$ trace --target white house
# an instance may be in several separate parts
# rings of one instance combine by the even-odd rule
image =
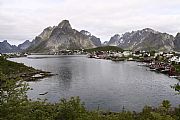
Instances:
[[[177,56],[172,56],[174,57],[170,58],[170,62],[176,62],[178,58]]]
[[[119,52],[118,53],[114,53],[114,56],[119,57],[123,57],[123,54]]]
[[[180,57],[179,57],[176,62],[178,64],[180,64]]]
[[[128,51],[124,51],[123,54],[126,58],[127,57],[133,54],[131,53],[133,52]]]

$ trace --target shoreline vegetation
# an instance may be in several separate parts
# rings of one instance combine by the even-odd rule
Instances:
[[[17,81],[15,81],[11,79],[6,78],[6,76],[1,73],[0,74],[0,120],[179,120],[180,118],[180,105],[176,107],[171,107],[171,103],[167,100],[162,101],[162,103],[157,107],[145,106],[142,110],[141,112],[134,112],[128,111],[124,108],[123,107],[122,111],[116,112],[106,111],[102,111],[99,109],[90,111],[85,108],[85,104],[81,102],[80,98],[78,97],[73,97],[69,99],[62,99],[57,103],[50,103],[45,100],[40,99],[37,101],[33,101],[29,99],[28,98],[26,94],[29,89],[27,84],[22,81],[18,81],[20,80],[22,79],[18,78],[16,79]]]
[[[23,80],[29,81],[34,76],[38,78],[40,74],[45,75],[42,77],[47,77],[52,75],[51,73],[42,71],[41,70],[37,70],[31,67],[28,67],[23,64],[13,62],[9,61],[2,57],[0,57],[0,120],[180,120],[180,105],[175,108],[171,107],[170,101],[166,100],[162,101],[160,105],[156,107],[146,106],[142,109],[142,112],[128,111],[127,112],[125,108],[118,112],[105,111],[101,111],[100,109],[89,111],[86,109],[84,103],[82,103],[79,97],[73,97],[69,99],[62,99],[57,103],[50,103],[45,100],[40,99],[37,101],[33,101],[28,98],[26,94],[29,89],[28,84]],[[174,87],[175,90],[179,91],[180,87]],[[37,80],[36,78],[32,80]]]
[[[43,78],[52,76],[55,75],[50,72],[48,72],[40,70],[35,69],[31,67],[25,66],[24,64],[20,63],[13,62],[8,60],[5,59],[7,58],[1,57],[0,58],[0,72],[5,75],[8,79],[13,79],[20,78],[24,81],[36,81]]]

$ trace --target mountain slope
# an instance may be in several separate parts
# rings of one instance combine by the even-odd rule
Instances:
[[[166,33],[162,33],[149,28],[147,28],[145,29],[136,31],[128,32],[127,32],[121,36],[117,34],[112,37],[108,43],[108,45],[118,46],[119,47],[124,49],[139,50],[156,50],[169,51],[174,49],[174,38],[173,36]]]
[[[19,52],[22,50],[17,47],[18,46],[12,45],[10,45],[7,41],[7,40],[2,41],[4,42],[0,42],[0,53],[8,53]]]
[[[21,44],[18,45],[18,48],[21,50],[26,50],[31,44],[32,43],[28,40],[27,40]]]
[[[89,36],[85,35],[78,31],[72,28],[68,20],[63,20],[58,26],[45,28],[43,32],[32,41],[32,45],[26,50],[29,52],[58,52],[59,50],[66,49],[81,49],[92,48],[96,47],[90,39]]]
[[[177,34],[174,41],[175,49],[176,51],[180,51],[180,33],[177,33]]]
[[[99,37],[98,39],[97,37],[93,35],[92,36],[90,32],[83,30],[79,31],[84,35],[88,36],[91,41],[92,41],[94,45],[98,47],[101,46],[101,42]]]

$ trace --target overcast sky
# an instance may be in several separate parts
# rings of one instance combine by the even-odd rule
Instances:
[[[148,27],[162,32],[166,32],[174,35],[178,32],[180,32],[180,0],[0,0],[0,41],[3,41],[5,39],[12,44],[18,44],[28,39],[31,40],[36,36],[41,33],[43,29],[49,26],[55,26],[64,19],[68,19],[70,22],[73,28],[79,30],[84,29],[90,32],[98,37],[103,41],[109,40],[112,35],[117,34],[121,34],[128,31],[136,30],[146,28]]]

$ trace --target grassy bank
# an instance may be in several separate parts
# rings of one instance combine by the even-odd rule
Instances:
[[[6,58],[0,57],[0,72],[6,76],[7,78],[11,79],[15,79],[20,77],[21,78],[26,81],[30,81],[37,80],[37,79],[47,77],[52,75],[51,73],[35,69],[31,67],[25,66],[24,64],[20,63],[13,62],[5,59]]]
[[[84,50],[91,53],[92,52],[96,52],[101,51],[99,52],[105,51],[118,52],[123,52],[123,49],[120,48],[115,46],[101,46],[103,47],[98,47],[90,49],[88,49]]]

